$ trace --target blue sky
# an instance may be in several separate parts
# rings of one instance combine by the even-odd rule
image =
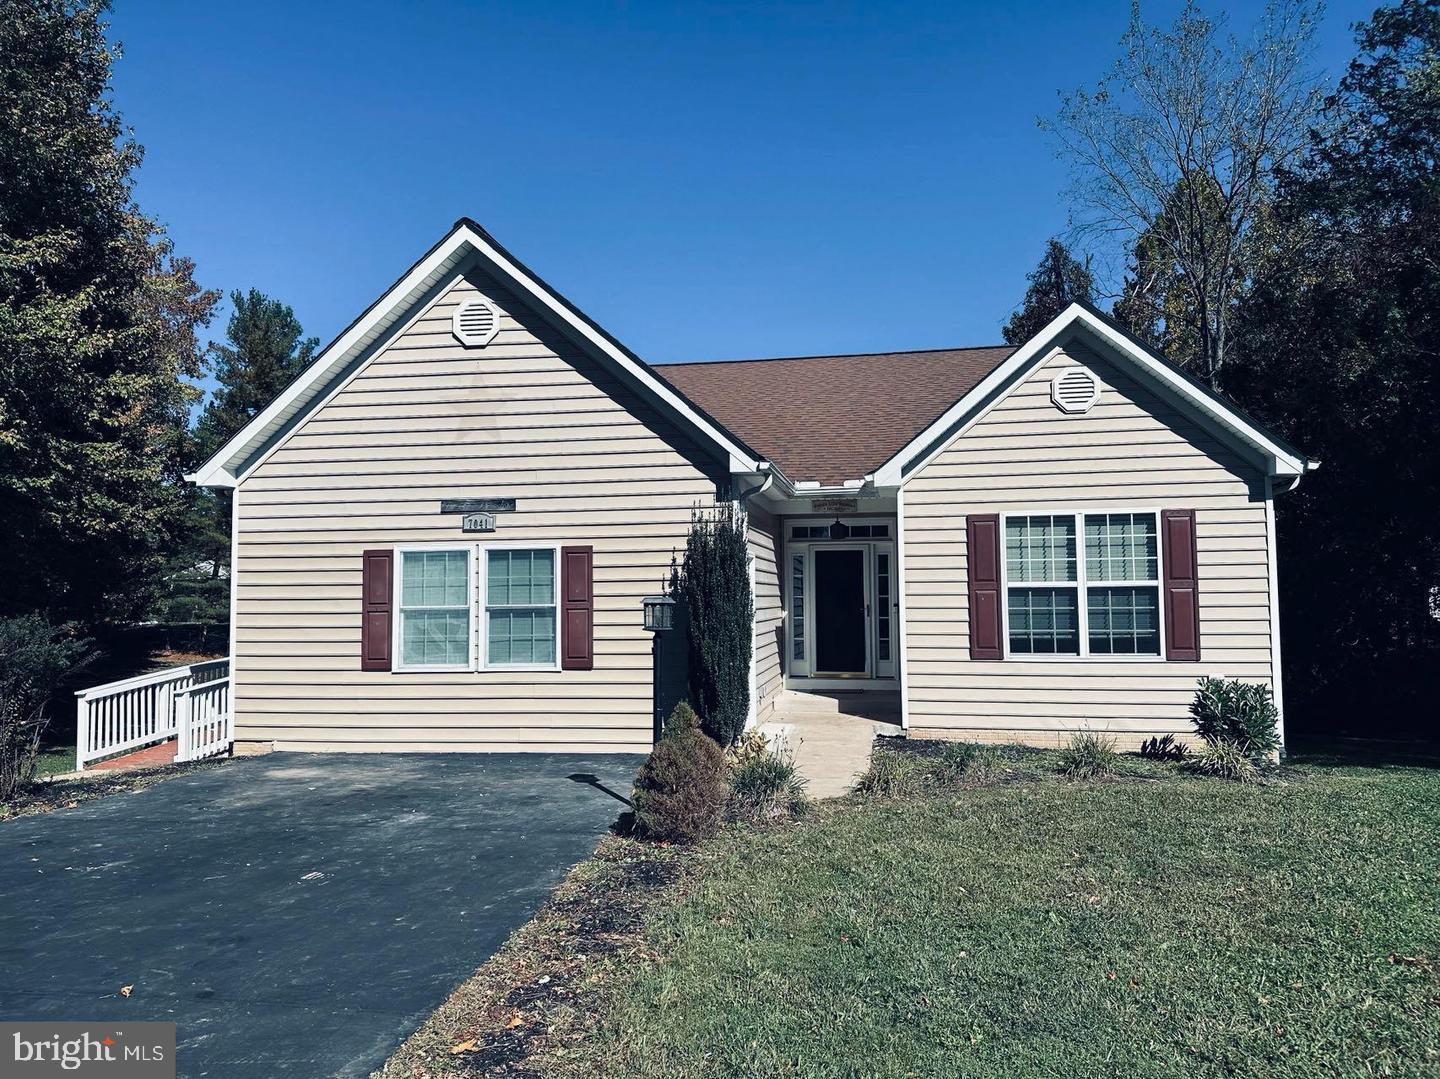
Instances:
[[[586,312],[651,362],[995,343],[1048,236],[1066,228],[1065,175],[1035,117],[1054,113],[1058,91],[1094,81],[1114,56],[1129,3],[743,4],[478,3],[212,4],[117,1],[111,32],[126,48],[115,74],[115,101],[147,151],[136,193],[143,208],[164,223],[207,287],[258,288],[293,305],[307,331],[329,341],[461,215],[473,217]],[[1348,26],[1375,6],[1334,0],[1319,36],[1316,64],[1336,75],[1353,52]],[[1232,27],[1248,27],[1260,5],[1229,4]],[[1146,4],[1148,19],[1169,22],[1177,2]],[[224,311],[209,332],[223,334]]]

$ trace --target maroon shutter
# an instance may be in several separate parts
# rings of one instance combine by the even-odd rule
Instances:
[[[999,516],[995,514],[968,514],[966,522],[967,540],[970,657],[976,660],[998,660],[1003,658],[1000,605],[1001,598],[1000,571],[1001,546]]]
[[[362,557],[362,592],[361,669],[365,671],[389,671],[392,666],[392,628],[393,550],[366,550]]]
[[[562,571],[562,670],[593,670],[593,548],[589,546],[568,546],[561,549]]]
[[[1199,661],[1200,647],[1197,559],[1196,555],[1195,512],[1191,510],[1163,510],[1161,516],[1161,541],[1163,568],[1164,611],[1166,632],[1166,659],[1172,661]]]

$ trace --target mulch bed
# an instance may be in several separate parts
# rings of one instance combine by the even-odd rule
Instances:
[[[901,737],[882,737],[876,739],[875,748],[902,754],[907,754],[925,757],[938,757],[959,745],[968,744],[944,739],[924,739]],[[1044,751],[1036,748],[1017,745],[991,745],[987,747],[998,753],[1002,759],[1017,760],[1042,756]]]
[[[120,772],[97,772],[77,778],[34,782],[23,788],[11,802],[0,804],[0,821],[22,816],[72,808],[82,803],[113,794],[136,791],[178,776],[223,765],[226,758],[207,760]]]
[[[638,964],[660,961],[646,939],[647,916],[660,904],[682,894],[701,857],[692,849],[650,844],[612,835],[601,841],[594,856],[576,867],[532,920],[517,930],[500,950],[452,995],[374,1076],[413,1079],[440,1076],[503,1076],[528,1079],[546,1074],[567,1049],[593,1033],[596,1015],[611,983]]]

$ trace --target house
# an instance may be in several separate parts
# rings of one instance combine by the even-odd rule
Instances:
[[[1301,454],[1090,309],[1073,305],[1024,346],[648,366],[473,223],[463,219],[319,355],[304,374],[191,477],[197,484],[235,489],[231,691],[236,742],[329,751],[646,750],[652,741],[651,636],[642,629],[642,598],[659,590],[696,506],[737,499],[747,511],[755,602],[754,719],[765,720],[786,690],[863,690],[895,696],[910,734],[1052,745],[1081,727],[1108,731],[1126,746],[1152,735],[1188,733],[1187,707],[1199,675],[1222,674],[1281,686],[1273,501],[1314,466]]]

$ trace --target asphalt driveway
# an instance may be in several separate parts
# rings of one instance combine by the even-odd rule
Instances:
[[[585,857],[625,806],[598,786],[568,777],[590,774],[615,793],[627,794],[639,757],[545,754],[479,755],[276,755],[246,759],[65,810],[0,823],[0,1019],[176,1021],[180,1076],[365,1076],[536,909],[573,863]]]

